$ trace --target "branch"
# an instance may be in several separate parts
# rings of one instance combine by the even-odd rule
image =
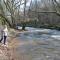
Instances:
[[[6,7],[11,14],[11,9],[8,3],[7,2],[6,4],[4,0],[3,1]]]
[[[60,6],[60,4],[55,0],[54,1],[58,6],[59,8]]]
[[[4,18],[11,28],[10,20],[9,22],[8,20],[4,15],[0,14],[1,17]]]

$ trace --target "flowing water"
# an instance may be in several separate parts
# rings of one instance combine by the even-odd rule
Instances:
[[[27,27],[25,28],[29,31],[25,32],[23,32],[18,34],[17,39],[20,40],[21,43],[19,47],[18,45],[18,48],[16,50],[18,54],[19,58],[18,56],[19,60],[60,60],[60,31],[48,29],[37,28],[39,29],[35,28]]]

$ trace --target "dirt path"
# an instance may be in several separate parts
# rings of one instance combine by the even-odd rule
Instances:
[[[17,60],[16,57],[16,48],[19,44],[19,41],[14,38],[15,39],[11,39],[8,43],[8,47],[3,45],[4,44],[0,43],[0,60]]]

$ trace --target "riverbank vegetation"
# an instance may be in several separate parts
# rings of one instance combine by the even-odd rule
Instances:
[[[2,24],[6,24],[6,21],[11,28],[16,28],[16,26],[20,25],[18,26],[22,26],[22,30],[25,30],[26,25],[27,26],[39,28],[47,28],[60,30],[60,1],[58,0],[45,0],[47,1],[43,0],[40,1],[36,0],[32,1],[34,0],[17,0],[19,1],[13,0],[0,0],[0,22],[2,22]]]

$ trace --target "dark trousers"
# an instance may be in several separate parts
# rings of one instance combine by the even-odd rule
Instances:
[[[5,45],[7,37],[8,36],[2,36],[0,42],[3,40],[4,40],[4,45]]]

